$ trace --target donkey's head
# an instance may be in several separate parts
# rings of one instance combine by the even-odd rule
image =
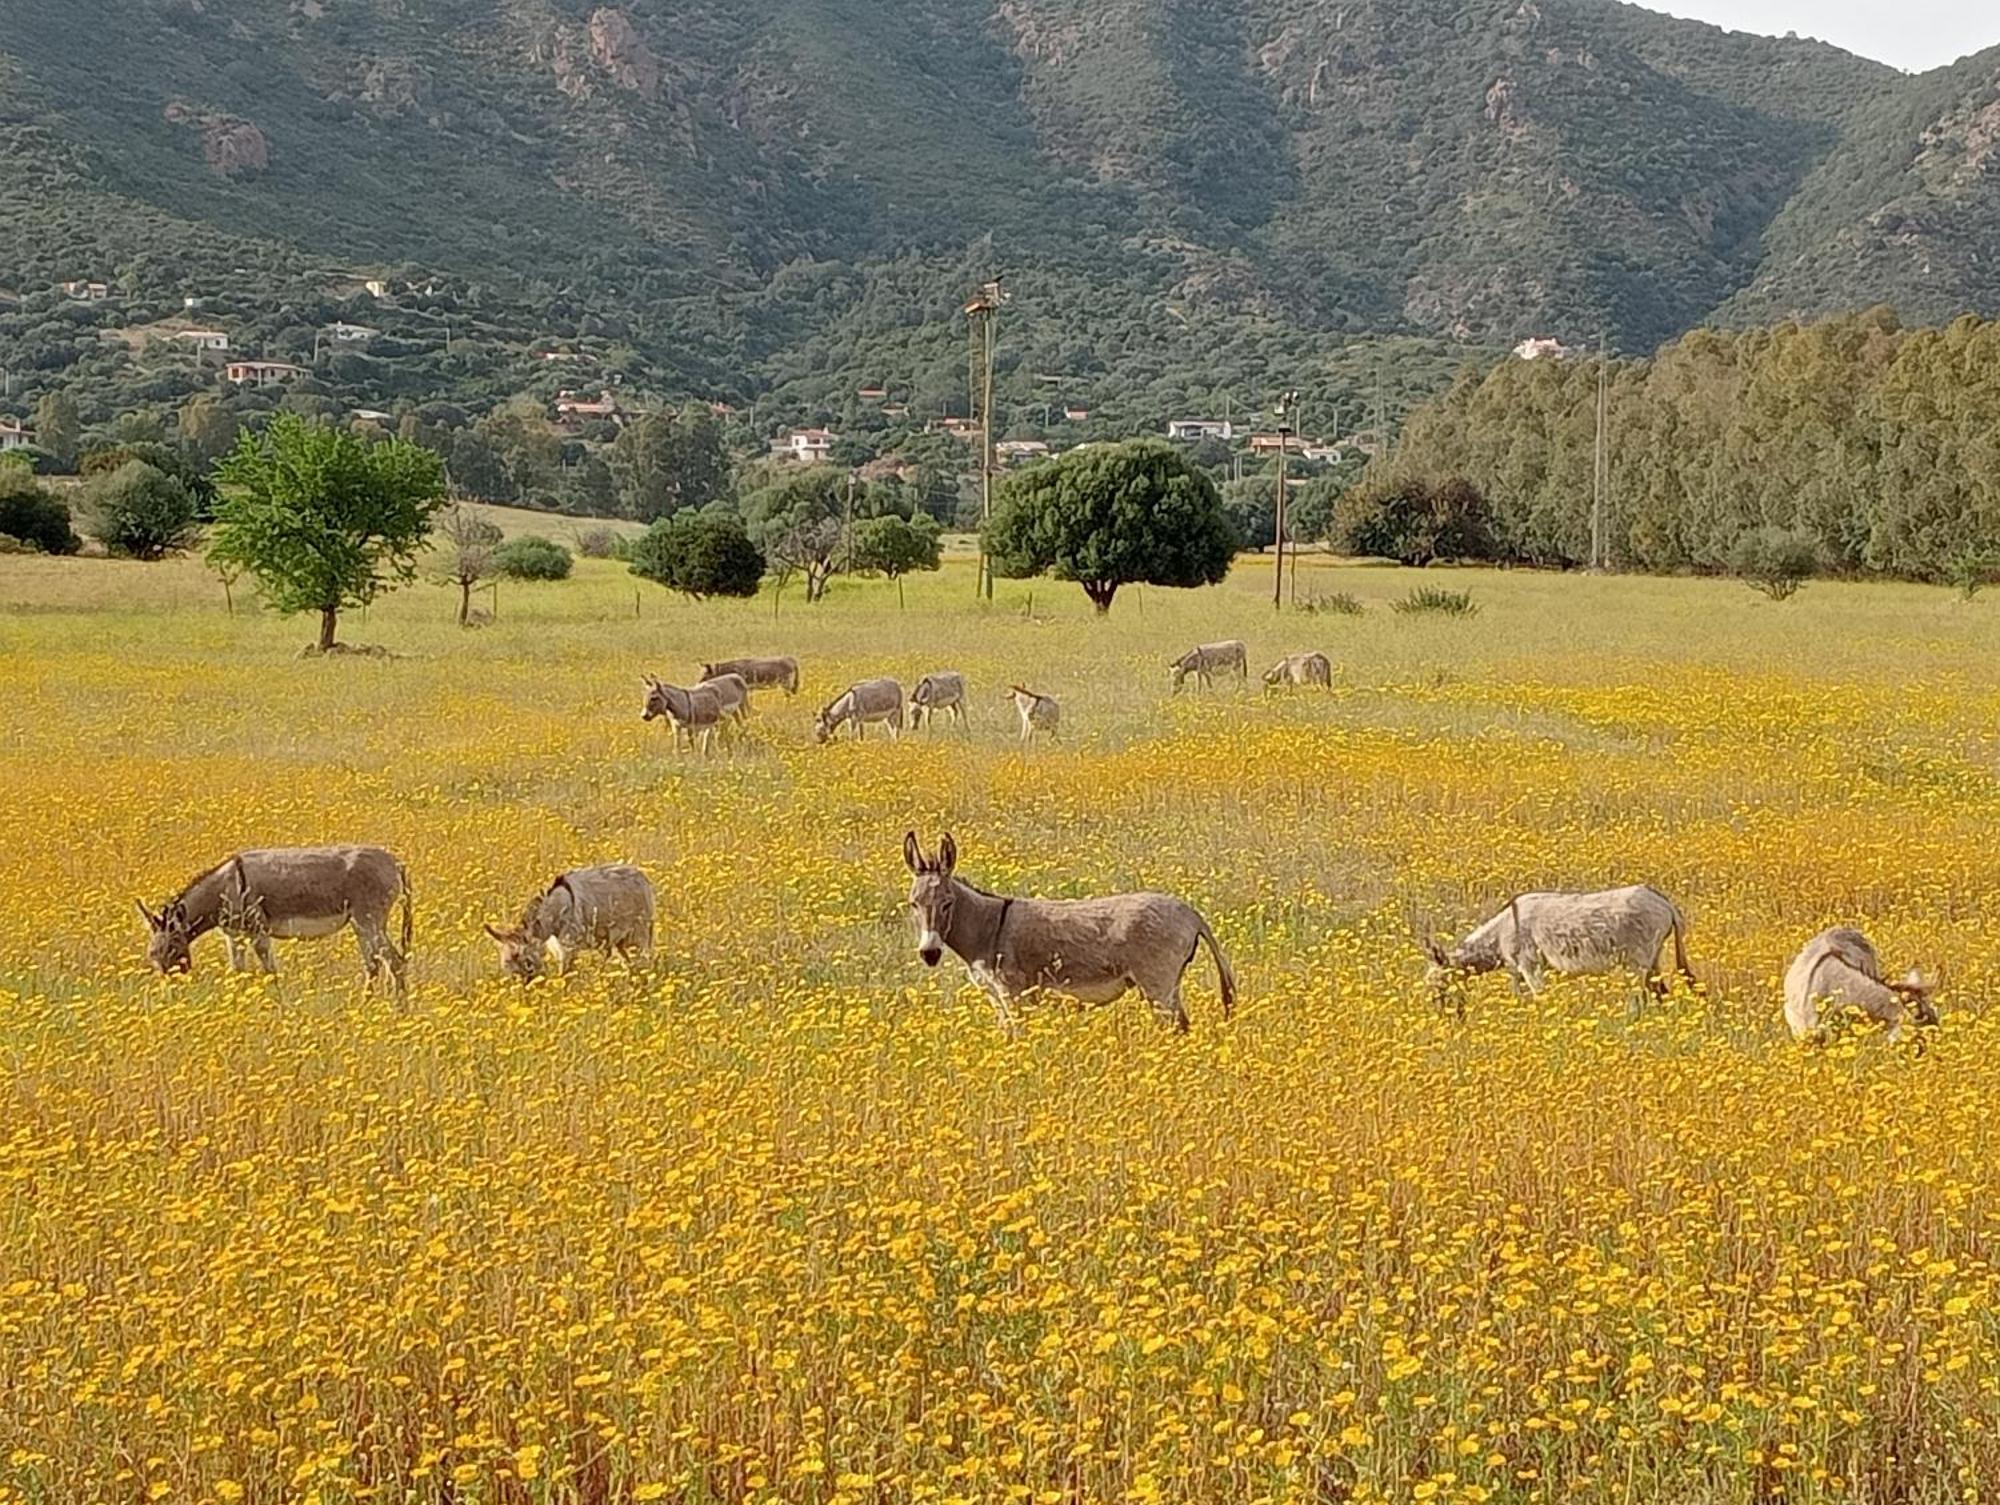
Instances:
[[[532,940],[523,926],[503,930],[489,923],[484,928],[499,947],[501,967],[504,973],[523,982],[533,981],[540,973],[545,948],[543,943]]]
[[[1459,991],[1464,983],[1462,972],[1444,943],[1430,934],[1421,934],[1419,944],[1427,960],[1425,987],[1435,1008],[1442,1010],[1452,1005],[1455,995],[1459,997],[1462,1010],[1462,996]]]
[[[951,928],[956,892],[952,879],[956,861],[955,839],[948,833],[942,836],[936,857],[928,857],[922,852],[915,831],[905,833],[904,859],[912,875],[908,904],[918,931],[917,946],[919,954],[927,966],[937,966],[941,960],[946,937]]]
[[[157,912],[150,911],[142,902],[135,900],[135,906],[148,926],[149,934],[147,960],[159,973],[190,972],[192,929],[184,902],[176,897]]]
[[[1913,968],[1902,982],[1889,985],[1909,1008],[1912,1020],[1919,1026],[1935,1026],[1941,1021],[1934,999],[1938,984],[1925,979]]]

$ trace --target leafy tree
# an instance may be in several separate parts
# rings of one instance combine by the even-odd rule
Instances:
[[[1224,483],[1222,490],[1224,504],[1238,533],[1241,547],[1260,550],[1272,547],[1276,530],[1276,489],[1274,476],[1254,475]],[[1288,486],[1288,507],[1297,492]]]
[[[522,581],[555,581],[567,579],[572,572],[573,560],[570,551],[552,540],[538,535],[521,535],[499,546],[493,554],[492,563],[495,570],[506,578]]]
[[[1802,531],[1769,526],[1744,531],[1729,553],[1730,572],[1773,600],[1785,600],[1795,594],[1819,569],[1821,562],[1819,547],[1811,535]]]
[[[457,618],[458,625],[464,627],[470,624],[471,596],[474,588],[494,573],[494,552],[504,537],[501,528],[462,502],[443,510],[438,516],[434,536],[444,555],[439,577],[442,582],[458,586],[461,592]]]
[[[859,572],[884,574],[898,583],[899,607],[903,601],[902,576],[913,571],[937,571],[941,566],[941,528],[934,518],[920,511],[908,519],[894,514],[864,519],[854,526],[849,559],[850,568]]]
[[[81,462],[80,471],[87,478],[109,475],[136,461],[177,480],[195,503],[197,517],[211,517],[216,499],[216,491],[210,466],[202,462],[181,445],[167,442],[133,442],[91,453]]]
[[[622,430],[612,448],[611,467],[617,483],[620,508],[626,515],[648,522],[684,509],[705,507],[727,495],[732,469],[720,427],[705,408],[691,407],[676,415],[646,414]]]
[[[499,503],[513,502],[518,495],[513,478],[501,454],[486,435],[476,429],[462,429],[450,436],[448,449],[450,485],[456,494]]]
[[[796,572],[805,576],[808,602],[819,602],[841,561],[849,515],[864,516],[872,509],[868,488],[829,466],[803,467],[785,478],[746,497],[742,506],[747,531],[762,549],[772,570],[783,580]],[[850,508],[849,489],[855,496]]]
[[[1155,440],[1080,448],[1010,479],[1004,486],[985,540],[996,574],[1016,579],[1045,573],[1080,583],[1099,614],[1108,612],[1119,587],[1132,582],[1184,588],[1218,583],[1226,577],[1236,552],[1237,535],[1212,480],[1173,446]]]
[[[1490,512],[1483,496],[1469,482],[1456,478],[1440,482],[1412,479],[1376,486],[1359,486],[1344,495],[1334,513],[1333,545],[1344,553],[1392,559],[1407,565],[1422,566],[1441,560],[1485,560],[1496,555]]]
[[[320,615],[319,649],[335,647],[338,614],[344,608],[363,605],[416,574],[416,556],[443,501],[443,466],[432,451],[397,441],[369,446],[345,431],[281,414],[260,434],[245,434],[217,468],[222,490],[210,558],[220,569],[236,568],[254,575],[266,599],[283,614],[316,610]]]
[[[656,521],[632,548],[631,573],[698,600],[713,596],[746,597],[756,594],[764,571],[764,556],[736,517],[713,507],[700,512],[684,511]]]
[[[193,546],[199,536],[197,498],[183,480],[139,458],[94,478],[85,496],[89,531],[115,555],[150,561]]]
[[[603,517],[614,515],[618,510],[618,494],[615,476],[606,461],[594,453],[585,455],[565,471],[556,496],[561,511],[572,515]]]
[[[49,554],[65,555],[77,552],[81,542],[72,528],[69,507],[46,492],[37,482],[32,471],[19,464],[0,464],[0,533]]]
[[[76,403],[66,392],[52,392],[43,396],[36,405],[34,423],[38,446],[49,454],[62,472],[74,472],[79,459],[82,437],[82,423]]]
[[[236,416],[215,396],[203,394],[189,399],[179,410],[176,431],[181,446],[206,470],[233,446],[239,426]]]
[[[485,417],[477,427],[477,433],[488,442],[508,476],[510,494],[517,497],[553,500],[561,481],[562,441],[546,417],[541,404],[531,399],[517,399]]]

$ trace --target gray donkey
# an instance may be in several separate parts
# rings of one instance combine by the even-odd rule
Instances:
[[[1448,950],[1432,939],[1422,943],[1431,963],[1428,980],[1437,1003],[1448,1002],[1457,980],[1464,975],[1505,970],[1517,993],[1539,994],[1548,975],[1596,975],[1622,970],[1642,974],[1646,990],[1664,994],[1658,963],[1663,944],[1672,937],[1676,970],[1692,983],[1684,942],[1686,924],[1678,908],[1655,888],[1642,885],[1589,893],[1532,893],[1515,896],[1503,909]]]
[[[908,902],[918,927],[918,953],[927,966],[936,966],[947,947],[965,964],[972,979],[992,997],[999,1022],[1010,1031],[1015,1027],[1015,1005],[1050,991],[1091,1003],[1108,1003],[1137,987],[1160,1019],[1185,1033],[1191,1028],[1181,991],[1185,970],[1205,943],[1217,968],[1224,1018],[1231,1016],[1237,992],[1233,973],[1203,915],[1182,900],[1162,893],[1140,892],[1089,900],[1048,900],[996,896],[955,877],[956,841],[946,833],[934,858],[923,855],[915,832],[908,832],[903,856],[913,878]]]
[[[1193,675],[1201,687],[1209,688],[1215,673],[1227,671],[1235,673],[1239,679],[1247,679],[1247,649],[1240,640],[1228,640],[1200,645],[1168,664],[1172,692],[1178,693],[1188,676]]]
[[[587,948],[616,953],[627,961],[653,953],[655,897],[651,882],[634,866],[614,864],[577,869],[562,874],[525,907],[518,925],[505,931],[487,923],[486,931],[500,946],[502,969],[525,982],[539,976],[545,956],[552,954],[558,976],[567,973],[574,954]]]
[[[158,972],[191,971],[191,942],[212,930],[222,931],[232,968],[246,968],[245,941],[267,973],[277,971],[272,939],[321,938],[353,927],[368,978],[372,983],[386,970],[400,993],[407,990],[406,969],[413,924],[411,889],[404,867],[389,851],[372,845],[250,850],[238,853],[199,875],[156,912],[134,900],[149,929],[148,960]],[[390,940],[389,916],[401,901],[400,947]]]
[[[1850,927],[1834,927],[1810,939],[1797,955],[1784,978],[1785,1018],[1795,1039],[1824,1040],[1827,1016],[1852,1007],[1886,1027],[1890,1040],[1900,1039],[1906,1018],[1921,1026],[1935,1026],[1940,1020],[1932,997],[1936,988],[1913,969],[1901,983],[1884,981],[1881,961],[1875,947],[1861,931]]]

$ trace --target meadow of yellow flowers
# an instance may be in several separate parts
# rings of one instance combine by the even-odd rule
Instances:
[[[504,592],[494,628],[458,634],[443,590],[412,588],[345,626],[396,658],[300,661],[307,628],[223,604],[197,566],[0,559],[0,1502],[1023,1501],[1982,1501],[2000,1497],[2000,1129],[2000,604],[1916,588],[1819,584],[1779,606],[1730,584],[1465,574],[1483,612],[1468,622],[1397,617],[1409,574],[1310,565],[1304,591],[1353,590],[1363,616],[1272,615],[1261,572],[1198,594],[1129,591],[1100,623],[1072,586],[1011,584],[983,611],[962,565],[909,588],[840,581],[828,603],[679,604],[601,564],[565,584]],[[1233,956],[1245,998],[1225,1024],[1205,963],[1190,970],[1191,1038],[1161,1030],[1141,1003],[1041,1010],[1010,1040],[956,970],[920,967],[901,910],[905,828],[957,835],[964,874],[995,889],[1055,896],[1160,886],[1200,906]],[[279,977],[231,976],[212,937],[186,979],[147,973],[133,895],[155,902],[236,846],[380,841],[409,864],[418,918],[409,1002],[364,992],[351,938],[282,945]],[[1635,1016],[1616,980],[1561,983],[1532,1005],[1483,979],[1463,1023],[1428,1008],[1411,927],[1464,928],[1521,888],[1649,881],[1687,910],[1698,986]],[[650,970],[587,958],[569,979],[503,983],[481,930],[566,866],[616,858],[642,864],[661,892],[660,957]],[[1816,1050],[1784,1035],[1777,978],[1803,938],[1834,921],[1867,927],[1891,965],[1943,973],[1943,1023],[1920,1050],[1857,1029]],[[806,692],[761,698],[746,744],[705,764],[639,721],[642,671],[685,676],[706,655],[794,651]],[[854,676],[945,667],[973,680],[972,732],[814,748],[810,714]],[[1165,697],[1170,654],[1232,634],[1260,661],[1318,646],[1337,664],[1333,691]],[[1020,753],[1001,689],[1017,678],[1064,700],[1066,741]]]

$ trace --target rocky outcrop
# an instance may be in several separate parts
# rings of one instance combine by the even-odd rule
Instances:
[[[663,70],[658,59],[624,11],[607,7],[595,11],[588,22],[591,55],[594,62],[616,87],[652,100],[659,96]]]
[[[251,121],[220,113],[202,111],[180,101],[168,104],[164,113],[167,122],[199,131],[204,160],[211,171],[219,176],[234,178],[258,175],[270,168],[271,144],[262,130]]]

